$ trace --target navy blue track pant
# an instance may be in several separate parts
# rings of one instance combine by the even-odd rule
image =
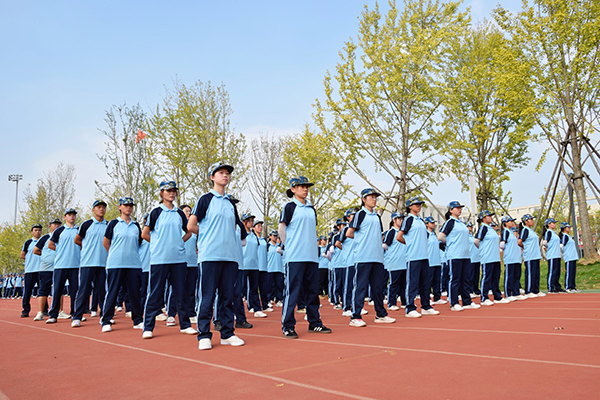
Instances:
[[[472,287],[471,292],[476,294],[480,296],[481,292],[479,288],[480,272],[481,266],[480,262],[473,263],[472,261],[471,266],[471,267],[473,271],[472,276]]]
[[[481,292],[481,300],[482,302],[489,298],[488,293],[490,289],[492,291],[494,300],[502,300],[502,295],[499,288],[499,285],[501,270],[500,262],[494,262],[482,264]]]
[[[383,317],[387,316],[387,311],[384,306],[383,299],[383,283],[387,278],[386,272],[382,263],[359,263],[355,264],[352,297],[352,319],[362,319],[361,312],[364,306],[364,300],[368,293],[369,285],[371,289],[370,297],[373,302],[377,317]]]
[[[416,310],[415,299],[418,293],[420,295],[421,307],[423,309],[431,309],[429,292],[430,293],[431,280],[429,263],[427,259],[419,260],[407,262],[407,282],[406,286],[407,300],[406,313]]]
[[[94,289],[98,294],[98,302],[103,305],[106,293],[106,271],[105,267],[81,267],[79,275],[79,287],[77,292],[77,296],[75,304],[75,312],[72,319],[81,320],[85,311],[88,309],[91,291],[92,289],[92,282],[94,282]],[[102,306],[100,312],[102,316]]]
[[[562,290],[560,283],[559,284],[561,269],[561,258],[556,258],[548,260],[548,266],[547,283],[548,291],[553,292]]]
[[[70,313],[74,313],[75,309],[76,294],[78,289],[78,282],[79,268],[69,268],[65,269],[55,269],[53,273],[53,295],[51,307],[49,311],[49,318],[57,318],[60,311],[61,295],[65,287],[65,281],[69,281],[71,295],[70,296]]]
[[[162,309],[166,283],[168,278],[170,280],[172,287],[177,309],[179,312],[179,322],[181,330],[191,327],[186,301],[185,281],[187,273],[187,267],[186,263],[174,263],[172,264],[154,264],[150,266],[149,287],[148,294],[144,310],[144,331],[153,331],[155,324],[155,318]]]
[[[246,295],[247,305],[248,310],[253,309],[254,312],[262,310],[260,302],[259,293],[259,277],[260,275],[258,270],[245,270],[245,273],[247,281],[247,291]]]
[[[355,274],[355,266],[350,266],[344,269],[344,281],[342,302],[343,306],[343,311],[348,311],[352,310],[353,302],[353,294]]]
[[[313,328],[317,326],[322,326],[319,310],[318,283],[318,263],[312,262],[292,262],[285,265],[284,288],[284,296],[282,314],[282,330],[286,331],[294,328],[296,324],[294,313],[295,308],[300,302],[304,302],[306,307],[306,313],[309,324],[309,328]]]
[[[470,287],[472,286],[471,279],[472,275],[470,259],[450,259],[448,263],[450,275],[449,292],[448,297],[450,300],[451,306],[458,304],[458,296],[461,296],[463,306],[469,305],[471,304],[470,291]]]
[[[187,266],[186,271],[184,289],[184,299],[187,312],[188,318],[196,315],[195,309],[196,307],[196,302],[197,284],[199,272],[199,266],[193,267]],[[171,284],[167,304],[168,316],[174,317],[179,312],[176,299],[174,296],[174,292]],[[179,311],[180,319],[182,314]]]
[[[24,291],[22,300],[22,304],[23,312],[29,313],[31,309],[30,303],[30,299],[32,295],[33,289],[37,282],[39,287],[39,272],[24,273]]]
[[[129,294],[133,325],[136,325],[142,322],[143,310],[140,296],[141,276],[141,269],[137,268],[108,268],[106,282],[107,291],[104,303],[102,307],[103,314],[102,319],[102,326],[110,324],[110,320],[114,317],[116,301],[120,287],[122,286],[126,288]]]
[[[528,261],[525,261],[525,294],[531,293],[535,294],[539,293],[540,271],[540,260],[532,260]]]
[[[433,300],[436,301],[441,299],[442,285],[441,286],[442,278],[442,269],[441,265],[439,266],[430,266],[431,278],[431,292],[433,295]]]
[[[565,279],[565,288],[568,289],[576,289],[576,267],[577,261],[568,261],[566,262],[565,263],[566,270]]]
[[[401,299],[401,305],[406,305],[406,270],[396,270],[394,271],[389,271],[388,299],[388,307],[391,306],[397,305],[397,299],[399,295]]]
[[[221,306],[218,312],[218,318],[222,325],[220,332],[222,339],[226,339],[234,335],[234,324],[233,299],[238,273],[238,265],[236,262],[220,261],[205,261],[200,264],[200,272],[197,297],[198,297],[197,317],[198,341],[205,338],[212,339],[212,333],[210,330],[210,324],[213,317],[215,298],[218,290],[219,300]]]
[[[505,292],[505,296],[507,297],[520,295],[520,289],[521,267],[521,263],[512,263],[510,264],[505,264],[505,280],[504,284]]]

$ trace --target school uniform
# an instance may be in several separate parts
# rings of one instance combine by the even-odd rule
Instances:
[[[188,311],[188,316],[192,317],[196,315],[195,309],[196,303],[196,290],[198,277],[197,248],[197,234],[192,234],[191,236],[184,244],[186,264],[186,271],[184,288],[185,292],[185,303]],[[172,285],[169,285],[169,293],[167,301],[167,313],[169,317],[175,317],[178,311],[177,307],[176,300],[173,294]],[[185,232],[181,235],[184,236]]]
[[[123,285],[127,290],[130,298],[131,316],[134,326],[142,323],[143,313],[141,298],[141,287],[142,271],[139,253],[139,248],[141,241],[141,229],[138,223],[132,220],[128,223],[120,217],[107,224],[105,236],[111,242],[106,263],[107,279],[107,291],[104,304],[102,308],[103,314],[101,321],[102,326],[109,325],[111,320],[114,316],[116,301],[119,289]]]
[[[449,288],[448,289],[449,284],[450,276],[449,268],[446,257],[445,251],[445,247],[444,246],[440,246],[439,251],[440,261],[442,265],[441,270],[441,282],[442,292],[448,292]]]
[[[399,242],[396,238],[399,231],[393,227],[384,234],[384,242],[388,247],[384,254],[384,266],[387,271],[389,276],[388,293],[388,307],[397,305],[397,300],[399,296],[401,300],[401,305],[406,305],[406,272],[407,268],[406,257],[406,245]]]
[[[407,314],[412,311],[416,311],[416,307],[414,301],[417,294],[420,294],[421,307],[424,311],[431,309],[429,291],[423,284],[429,280],[428,242],[427,241],[427,229],[424,222],[420,216],[409,213],[403,222],[400,231],[404,232],[404,238],[406,242],[407,276],[407,283],[406,287],[407,297],[407,305],[405,310]]]
[[[262,310],[266,310],[270,308],[269,305],[269,294],[271,285],[270,278],[268,274],[267,261],[267,240],[261,237],[258,239],[259,245],[257,252],[258,267],[259,273],[258,285],[259,297],[262,308]]]
[[[60,311],[60,298],[65,287],[65,282],[68,280],[70,288],[70,312],[74,314],[75,308],[76,295],[78,287],[78,280],[80,260],[80,247],[73,242],[78,232],[78,226],[69,227],[64,225],[59,227],[54,231],[50,240],[56,244],[56,253],[54,262],[53,285],[53,293],[52,304],[48,314],[50,318],[56,319]]]
[[[528,227],[523,227],[519,237],[523,245],[523,258],[525,265],[525,293],[527,294],[531,293],[535,294],[539,294],[540,268],[541,253],[539,245],[539,238],[535,231]]]
[[[565,263],[566,274],[565,275],[565,289],[570,290],[576,290],[576,263],[579,258],[577,250],[575,240],[569,235],[563,232],[561,240],[561,244],[563,245],[563,249],[562,256]]]
[[[187,218],[184,212],[176,207],[170,209],[163,204],[153,209],[146,220],[146,224],[149,228],[151,237],[150,244],[150,270],[148,295],[144,309],[144,332],[152,332],[155,326],[155,318],[161,310],[164,300],[164,293],[167,279],[170,280],[179,316],[179,322],[181,331],[190,327],[189,312],[187,305],[185,280],[187,273],[186,253],[181,231],[187,232]]]
[[[499,288],[499,283],[501,271],[500,260],[500,252],[499,247],[500,237],[490,225],[482,224],[477,233],[475,238],[479,240],[479,249],[482,267],[481,290],[481,301],[488,299],[488,291],[492,290],[494,300],[499,301],[503,298]]]
[[[24,243],[22,250],[25,254],[25,284],[22,302],[23,314],[24,316],[28,315],[31,310],[30,301],[34,286],[38,283],[39,279],[40,258],[41,257],[33,253],[33,248],[34,249],[39,240],[34,238],[31,238]]]
[[[545,234],[544,239],[547,243],[546,258],[548,262],[547,287],[549,292],[559,292],[563,290],[559,282],[561,270],[561,259],[562,257],[560,245],[561,243],[560,238],[553,230],[547,230]]]
[[[520,295],[520,280],[521,276],[522,254],[521,249],[518,245],[518,240],[515,234],[516,229],[512,228],[512,229],[503,228],[501,241],[504,242],[503,259],[505,270],[505,280],[504,284],[506,297],[514,297]]]
[[[340,235],[340,240],[342,244],[341,257],[343,261],[344,270],[343,291],[342,301],[343,307],[343,311],[351,311],[353,302],[352,295],[354,289],[355,267],[355,240],[346,236],[347,231],[350,227],[346,226],[342,231]]]
[[[319,246],[319,296],[327,296],[329,293],[328,289],[329,261],[327,258],[326,253],[327,246]]]
[[[470,259],[472,271],[472,284],[470,292],[479,295],[482,293],[479,289],[480,267],[481,269],[479,250],[475,244],[473,235],[469,235],[469,245]]]
[[[53,276],[54,263],[56,252],[48,248],[49,239],[52,237],[49,233],[41,237],[35,246],[41,251],[39,273],[39,285],[38,296],[45,297],[49,296],[51,292]]]
[[[342,301],[343,297],[344,277],[344,262],[343,253],[341,249],[334,246],[337,241],[341,241],[341,232],[337,233],[339,234],[334,235],[331,241],[331,245],[334,251],[331,260],[331,264],[333,272],[333,304],[338,307]]]
[[[268,254],[267,263],[268,273],[271,277],[272,287],[270,292],[269,299],[275,302],[283,301],[284,279],[284,268],[282,255],[277,252],[277,248],[281,245],[269,242],[267,248],[267,256]]]
[[[22,274],[18,274],[15,281],[15,298],[17,298],[22,297],[23,293],[23,277],[20,275]]]
[[[79,276],[79,289],[77,293],[73,320],[82,320],[84,311],[88,309],[92,287],[92,281],[94,284],[94,291],[98,293],[98,298],[99,304],[103,304],[106,290],[106,262],[108,253],[104,247],[103,243],[108,223],[106,220],[99,221],[95,218],[91,218],[83,223],[79,229],[78,235],[82,238],[80,267]],[[104,310],[100,308],[100,316]]]
[[[458,296],[461,296],[463,306],[467,306],[471,304],[470,290],[472,274],[469,247],[469,231],[465,223],[452,216],[444,223],[440,232],[446,236],[446,241],[445,252],[449,270],[449,274],[448,297],[452,307],[458,304]]]
[[[260,302],[258,290],[259,284],[259,272],[258,261],[259,239],[253,231],[247,232],[246,242],[246,246],[243,247],[244,263],[245,278],[247,282],[247,293],[246,291],[247,306],[248,310],[252,310],[255,312],[262,310]]]
[[[432,292],[434,296],[432,300],[437,301],[441,299],[442,285],[442,265],[441,258],[440,243],[435,233],[435,232],[428,230],[427,235],[429,269],[430,267],[429,282],[430,282],[429,289],[425,288],[428,292]]]

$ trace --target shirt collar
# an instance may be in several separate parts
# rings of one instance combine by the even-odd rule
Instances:
[[[107,222],[104,218],[102,221],[98,221],[95,217],[93,217],[90,219],[94,222],[91,223],[98,224],[107,224]]]
[[[224,198],[225,196],[222,195],[215,190],[211,188],[209,192],[213,194],[216,197],[220,198]]]
[[[307,200],[309,199],[304,200],[306,201],[306,204],[302,204],[295,196],[293,199],[293,202],[295,202],[297,206],[306,207],[310,207],[311,205],[311,203]]]
[[[161,202],[159,206],[164,210],[162,211],[172,212],[177,211],[178,208],[174,206],[173,209],[170,209],[167,207],[162,203]]]
[[[123,222],[127,224],[128,225],[129,225],[134,222],[133,219],[130,219],[130,222],[128,223],[123,219],[119,216],[118,218],[117,216],[117,220],[120,222]]]
[[[363,207],[360,209],[364,210],[367,214],[372,214],[370,215],[376,214],[376,212],[374,208],[372,212],[368,210],[365,206],[361,206]]]

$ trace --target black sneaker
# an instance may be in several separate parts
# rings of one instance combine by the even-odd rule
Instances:
[[[29,312],[27,312],[23,311],[21,314],[21,318],[28,318],[29,316]]]
[[[283,331],[283,336],[286,338],[293,339],[297,339],[298,337],[298,335],[294,329],[293,328],[286,331]]]
[[[220,321],[218,320],[216,321],[214,321],[214,327],[215,331],[220,331],[222,329],[222,325]]]
[[[323,325],[321,326],[317,326],[310,328],[309,326],[308,332],[311,333],[319,333],[328,334],[332,333],[332,330]]]
[[[238,329],[249,329],[253,327],[254,326],[250,323],[246,321],[242,322],[236,322],[235,324],[235,328]]]

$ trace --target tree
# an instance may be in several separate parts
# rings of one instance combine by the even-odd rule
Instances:
[[[504,193],[502,184],[509,179],[508,174],[528,163],[528,142],[532,125],[532,118],[527,114],[528,106],[522,94],[527,92],[527,86],[523,80],[508,79],[507,70],[513,67],[502,57],[505,40],[501,32],[490,23],[484,23],[467,31],[465,37],[456,43],[451,54],[449,66],[443,74],[447,89],[444,104],[442,129],[443,156],[448,159],[447,168],[457,177],[465,191],[469,189],[469,176],[475,176],[480,209],[494,209],[499,206],[505,210],[510,206],[510,193]]]
[[[263,232],[264,236],[268,238],[269,226],[276,227],[278,223],[278,211],[275,207],[281,203],[282,196],[276,183],[281,180],[279,173],[279,167],[283,162],[283,154],[284,140],[280,137],[271,137],[267,134],[253,139],[250,144],[248,156],[249,160],[249,167],[248,174],[250,185],[250,193],[259,211],[263,215],[265,222]]]
[[[97,189],[97,195],[104,198],[108,205],[106,218],[119,215],[117,209],[119,197],[129,196],[133,198],[137,205],[134,211],[134,218],[138,220],[150,209],[157,200],[156,192],[157,188],[155,166],[151,159],[148,140],[138,133],[147,125],[147,116],[138,104],[131,107],[125,104],[117,106],[113,105],[105,114],[106,128],[99,131],[107,138],[104,154],[96,156],[104,163],[110,182],[102,183],[95,181]]]
[[[528,78],[531,87],[529,102],[533,108],[535,120],[553,149],[573,172],[573,182],[579,213],[584,254],[596,256],[593,240],[584,182],[586,175],[583,170],[585,141],[598,127],[598,111],[600,96],[600,2],[593,0],[535,0],[531,2],[524,0],[522,10],[514,15],[499,6],[495,11],[495,19],[504,30],[511,43],[511,51],[505,52],[504,57],[514,59],[514,65],[521,65],[512,72],[517,79]],[[561,172],[566,175],[564,167]]]
[[[210,82],[206,83],[199,81],[189,87],[177,80],[173,89],[167,89],[162,106],[158,106],[149,122],[149,133],[152,140],[152,158],[160,176],[175,180],[180,188],[180,203],[196,201],[199,196],[212,188],[208,173],[208,168],[218,160],[231,164],[235,169],[229,188],[234,193],[244,189],[244,175],[247,169],[247,165],[244,160],[245,141],[244,136],[232,131],[230,118],[233,112],[225,86],[213,87]]]
[[[340,162],[339,156],[331,151],[329,139],[322,133],[313,132],[306,124],[301,134],[286,138],[283,151],[283,161],[278,168],[278,175],[282,178],[276,181],[279,193],[284,193],[289,187],[289,179],[293,177],[304,176],[315,184],[310,190],[308,199],[315,209],[317,213],[319,232],[323,234],[327,232],[333,220],[337,218],[331,213],[335,206],[348,191],[350,187],[342,181],[346,171],[344,163]]]
[[[23,224],[14,225],[14,224],[5,223],[0,226],[0,264],[2,267],[2,273],[17,272],[23,272],[24,267],[23,260],[20,259],[20,252],[25,241],[30,237],[29,230],[25,228]]]
[[[405,0],[403,10],[398,9],[395,2],[390,2],[390,9],[384,18],[377,7],[371,11],[366,5],[360,23],[358,42],[348,41],[340,54],[341,62],[337,64],[335,78],[338,88],[334,88],[330,72],[325,77],[325,104],[317,100],[315,120],[334,148],[350,169],[394,203],[397,210],[410,193],[425,191],[429,183],[436,183],[441,177],[441,171],[431,158],[439,147],[434,130],[444,93],[441,73],[446,66],[453,42],[459,38],[469,22],[468,15],[457,10],[461,1],[444,3],[438,0]],[[365,171],[364,158],[373,162],[375,172],[384,171],[394,182],[391,190],[384,190]]]

